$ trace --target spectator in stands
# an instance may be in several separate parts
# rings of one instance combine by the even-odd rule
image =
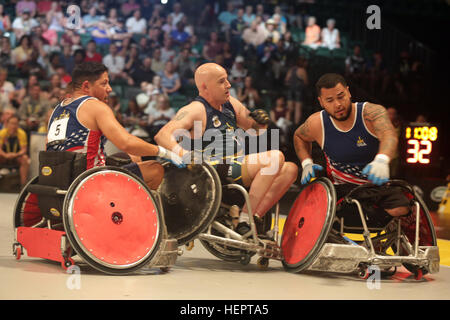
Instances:
[[[245,8],[245,12],[243,16],[243,19],[246,24],[247,27],[250,27],[252,23],[255,19],[255,14],[253,14],[253,6],[251,5],[247,5]]]
[[[174,60],[174,64],[175,68],[180,76],[181,81],[183,86],[184,85],[185,85],[191,82],[192,82],[194,75],[195,67],[196,67],[194,62],[191,58],[190,50],[189,47],[184,47],[181,51],[177,58]]]
[[[143,82],[152,82],[153,79],[155,75],[154,71],[151,69],[152,63],[152,59],[151,57],[147,57],[142,61],[142,65],[135,69],[134,70],[130,75],[132,79],[133,83],[132,85],[138,85],[142,83]]]
[[[157,27],[151,26],[149,29],[148,34],[149,44],[152,49],[155,49],[156,47],[160,47],[162,43],[161,34],[162,34],[161,29]]]
[[[320,41],[321,31],[320,27],[316,24],[316,18],[312,16],[311,15],[308,19],[307,26],[305,32],[305,38],[302,44],[310,47],[313,49],[317,49],[321,42]]]
[[[244,9],[240,7],[237,11],[236,19],[233,20],[230,25],[230,43],[232,47],[233,52],[240,55],[243,48],[242,38],[242,34],[245,28],[246,28],[246,24],[243,18],[244,14]]]
[[[261,106],[261,99],[258,90],[253,87],[253,80],[251,76],[247,75],[245,78],[244,83],[244,87],[242,88],[238,88],[237,93],[238,100],[242,102],[248,109],[252,111],[256,109],[260,106]]]
[[[214,12],[214,9],[210,3],[206,3],[201,12],[198,20],[196,25],[203,27],[208,27],[212,25],[215,21],[216,16]]]
[[[128,18],[126,21],[126,26],[129,33],[141,34],[145,34],[147,29],[147,23],[146,19],[141,16],[141,11],[139,10],[135,10],[132,17]]]
[[[173,6],[173,12],[172,12],[167,16],[172,18],[172,28],[175,29],[177,28],[177,24],[182,21],[183,17],[185,16],[183,12],[181,10],[181,5],[179,2],[175,2]]]
[[[164,16],[163,12],[163,8],[162,5],[158,4],[155,4],[153,10],[152,15],[148,21],[148,24],[149,26],[161,28],[163,23]]]
[[[188,20],[188,16],[186,15],[184,15],[181,21],[183,23],[184,27],[184,31],[191,37],[193,36],[195,32],[194,31],[194,27]]]
[[[234,12],[234,6],[233,2],[227,2],[227,9],[219,14],[218,19],[219,22],[221,27],[220,26],[220,31],[225,33],[228,41],[230,26],[233,20],[235,20],[237,16]]]
[[[366,64],[365,60],[361,53],[361,48],[359,45],[355,45],[354,49],[353,50],[353,54],[347,57],[345,61],[346,73],[347,78],[353,81],[358,82],[362,82],[364,76]]]
[[[26,35],[25,35],[20,38],[19,45],[11,51],[11,61],[14,66],[18,69],[20,70],[23,65],[30,57],[33,49],[32,50],[31,44],[31,40],[30,36]]]
[[[266,26],[266,30],[267,38],[269,37],[271,38],[273,43],[275,44],[278,43],[278,42],[281,37],[281,36],[277,29],[278,27],[277,23],[272,19],[268,19],[265,25]]]
[[[168,37],[164,39],[164,45],[161,49],[161,60],[165,63],[168,61],[173,61],[176,55],[176,52],[174,48],[173,47],[173,42],[172,38]]]
[[[160,72],[161,80],[161,85],[163,89],[163,91],[166,95],[171,96],[177,95],[179,94],[179,90],[181,87],[181,81],[179,75],[175,70],[175,69],[174,65],[172,61],[168,61],[165,63],[165,67],[163,71],[164,72]]]
[[[27,135],[19,126],[19,118],[15,115],[11,115],[7,121],[5,127],[0,132],[0,165],[3,164],[11,165],[16,164],[19,166],[20,180],[22,187],[26,184],[28,177],[29,163],[29,159],[27,155]]]
[[[210,34],[210,36],[209,41],[204,45],[202,54],[203,58],[207,60],[208,61],[213,61],[216,56],[222,53],[223,49],[223,44],[219,39],[217,32],[213,31]]]
[[[184,24],[181,20],[176,26],[176,29],[171,32],[170,35],[173,40],[173,41],[177,46],[181,46],[187,42],[189,41],[189,39],[190,35],[184,30],[185,25]]]
[[[65,69],[67,73],[71,74],[75,64],[74,56],[72,54],[71,46],[68,44],[64,44],[63,46],[63,50],[62,54],[60,58],[61,62],[61,66]]]
[[[39,80],[43,80],[46,79],[48,73],[44,68],[38,61],[39,57],[40,59],[39,52],[37,49],[33,48],[30,55],[29,59],[23,64],[20,70],[20,72],[21,76],[26,77],[27,77],[31,74],[33,74],[37,76]],[[54,55],[58,53],[54,53],[53,55]],[[47,64],[49,63],[45,62],[47,66]]]
[[[271,19],[274,21],[274,26],[275,24],[276,28],[275,30],[280,34],[280,38],[281,37],[286,33],[287,29],[287,27],[286,22],[283,22],[282,18],[285,18],[278,14],[277,13],[273,15]]]
[[[61,84],[62,88],[67,90],[70,83],[72,81],[71,74],[67,73],[67,72],[63,66],[62,65],[56,68],[56,74],[58,74],[61,80]]]
[[[6,80],[8,76],[8,70],[5,68],[0,67],[0,112],[11,105],[11,101],[13,97],[15,89],[14,85],[9,81]]]
[[[129,14],[136,12],[138,9],[140,12],[140,4],[135,1],[137,0],[128,0],[123,3],[121,7],[121,12],[125,17],[131,15]]]
[[[11,116],[16,114],[16,109],[10,106],[11,107],[7,107],[2,110],[0,110],[1,111],[0,124],[0,130],[6,127],[7,122],[8,120]]]
[[[1,37],[0,40],[0,67],[5,68],[9,68],[12,64],[11,56],[12,56],[11,44],[8,37]]]
[[[264,27],[260,27],[257,20],[255,18],[251,23],[249,28],[247,28],[243,31],[242,38],[246,45],[247,45],[247,50],[245,51],[252,50],[250,51],[256,50],[257,47],[265,42],[267,35],[265,31]]]
[[[45,60],[46,73],[48,77],[49,77],[57,72],[58,71],[56,71],[58,67],[62,66],[60,55],[58,52],[52,52],[48,58],[48,60]]]
[[[39,81],[37,76],[33,74],[30,74],[28,78],[24,86],[21,80],[17,81],[16,86],[16,90],[12,99],[11,102],[16,109],[18,109],[22,103],[24,99],[30,95],[31,89],[35,84],[38,84],[38,80]]]
[[[109,46],[111,42],[111,38],[112,36],[106,23],[106,22],[105,18],[101,18],[96,24],[96,25],[91,28],[91,36],[92,40],[94,40],[98,47],[103,48],[105,48]]]
[[[113,91],[109,95],[108,104],[112,110],[115,116],[119,123],[123,124],[122,114],[120,112],[121,107],[120,103],[120,99],[117,93]]]
[[[293,113],[293,117],[290,118],[293,119],[295,125],[299,124],[301,120],[303,111],[305,89],[308,84],[308,75],[306,69],[306,59],[302,57],[299,57],[296,62],[296,64],[289,69],[286,75],[285,80],[285,84],[288,88],[287,93],[287,104],[289,112]]]
[[[113,7],[109,9],[107,18],[107,22],[110,27],[113,28],[116,26],[117,26],[119,16],[117,12],[117,8]]]
[[[97,52],[97,46],[95,41],[93,40],[91,40],[87,43],[86,48],[86,53],[85,62],[89,61],[93,61],[101,63],[103,59],[101,54]]]
[[[261,22],[263,22],[269,19],[269,16],[265,13],[265,9],[263,4],[260,3],[256,5],[256,11],[255,16],[258,17],[258,15],[261,19]]]
[[[106,5],[105,1],[97,1],[96,5],[97,7],[97,13],[101,16],[106,17],[108,12],[107,11]]]
[[[37,14],[40,16],[45,16],[47,12],[48,12],[52,9],[51,8],[53,1],[43,0],[41,0],[37,2]]]
[[[74,59],[74,66],[85,61],[86,57],[86,53],[84,49],[78,49],[76,50],[75,50],[73,55]]]
[[[244,86],[244,80],[248,73],[248,71],[244,66],[244,58],[241,56],[237,56],[230,71],[230,72],[229,76],[231,85],[233,86],[235,90],[242,89]]]
[[[368,72],[369,82],[368,86],[369,90],[372,94],[376,94],[380,92],[383,96],[385,94],[387,87],[389,83],[389,77],[387,67],[384,62],[382,54],[379,52],[375,52],[372,57],[368,62],[366,68]]]
[[[38,26],[39,24],[35,19],[31,17],[30,11],[26,8],[24,11],[13,20],[12,27],[13,31],[15,35],[16,39],[18,39],[22,38],[22,36],[26,35],[30,35],[33,28]]]
[[[151,139],[155,138],[154,137],[164,125],[168,123],[175,115],[175,110],[170,107],[170,102],[168,97],[163,94],[159,94],[156,98],[156,103],[154,109],[149,113],[148,118],[147,132],[148,132]]]
[[[87,14],[82,17],[83,21],[83,27],[86,28],[87,32],[90,33],[91,33],[93,29],[101,19],[103,17],[99,15],[97,15],[97,10],[94,6],[90,8],[88,14]]]
[[[257,47],[257,54],[260,64],[261,62],[261,67],[266,68],[268,64],[270,64],[272,58],[277,48],[276,44],[273,41],[272,35],[268,35],[263,43]]]
[[[291,116],[291,112],[289,110],[286,105],[286,101],[284,96],[281,95],[276,98],[274,107],[270,111],[270,118],[273,123],[281,130],[280,139],[281,144],[286,144],[288,139],[289,133],[292,126]]]
[[[124,72],[125,62],[123,57],[118,55],[118,51],[115,44],[110,44],[109,49],[109,54],[103,58],[103,64],[108,68],[108,72],[111,82],[113,82],[122,79],[127,79],[128,77],[126,73]]]
[[[132,74],[140,67],[139,54],[139,49],[137,45],[133,43],[134,44],[131,44],[127,54],[124,60],[125,61],[124,72],[130,76]],[[131,76],[127,80],[130,85],[134,85],[134,82]]]
[[[234,55],[232,51],[231,46],[228,42],[225,42],[223,45],[223,54],[222,52],[223,60],[223,65],[222,65],[227,71],[227,72],[232,68],[234,61]]]
[[[169,34],[174,30],[175,30],[172,23],[173,17],[168,15],[161,27],[161,29],[164,35]]]
[[[141,8],[140,6],[142,16],[148,21],[151,17],[153,10],[153,6],[150,0],[142,0],[141,3]]]
[[[0,4],[0,33],[2,33],[10,30],[11,28],[11,21],[9,15],[8,15],[4,12],[4,8],[3,4]]]
[[[45,117],[46,113],[50,106],[48,100],[41,98],[41,86],[37,83],[30,87],[29,95],[24,98],[18,110],[18,115],[20,118],[20,125],[26,132],[37,131],[41,123],[45,121]]]
[[[55,32],[59,32],[64,31],[64,15],[62,12],[61,7],[58,2],[52,2],[50,9],[45,15],[46,19],[46,23],[47,22],[49,26],[48,30],[54,30]]]
[[[340,48],[340,35],[338,29],[334,28],[336,23],[334,19],[328,19],[326,25],[327,23],[327,27],[322,29],[321,37],[322,41],[321,46],[325,47],[331,50],[338,48]]]
[[[144,138],[149,137],[145,130],[146,125],[147,121],[146,116],[143,111],[139,107],[134,97],[133,99],[129,99],[126,111],[122,115],[124,126],[127,131],[134,135]]]
[[[22,15],[25,12],[29,12],[31,17],[35,17],[37,11],[37,7],[35,1],[30,0],[30,1],[25,0],[21,0],[19,1],[18,1],[15,8],[16,16]]]
[[[161,50],[160,48],[156,48],[153,52],[152,59],[152,65],[151,69],[157,74],[158,74],[164,70],[165,63],[162,61],[161,56]]]

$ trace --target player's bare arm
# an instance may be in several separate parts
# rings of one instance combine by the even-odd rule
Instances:
[[[390,120],[386,110],[383,106],[375,104],[370,103],[366,103],[363,112],[363,117],[368,129],[378,138],[380,142],[379,151],[380,154],[384,154],[392,158],[395,154],[396,150],[398,146],[398,138],[396,134],[395,130]]]
[[[86,111],[89,111],[84,114],[88,117],[92,114],[92,119],[95,119],[95,124],[87,124],[91,126],[95,126],[116,146],[121,150],[132,155],[141,156],[146,156],[157,155],[158,151],[157,146],[150,144],[139,138],[128,133],[120,124],[115,117],[110,107],[101,101],[95,100],[89,100],[80,108],[85,108]],[[95,127],[90,129],[96,129]]]
[[[179,109],[173,119],[167,123],[164,127],[160,129],[158,133],[155,137],[157,144],[182,156],[190,151],[181,148],[176,138],[176,135],[183,130],[188,131],[190,136],[202,136],[205,127],[206,119],[206,113],[205,113],[202,105],[198,102],[194,101],[188,105]],[[194,122],[201,122],[202,126],[201,128],[194,127]],[[201,132],[193,133],[194,129],[201,129]]]
[[[311,158],[312,142],[317,141],[315,142],[321,143],[321,138],[322,132],[320,118],[320,111],[310,116],[302,125],[297,128],[294,135],[294,145],[296,153],[300,160]]]
[[[256,130],[259,134],[259,130],[265,129],[269,126],[257,123],[250,115],[250,110],[245,107],[241,102],[233,97],[230,96],[230,101],[236,113],[236,122],[239,127],[245,130],[252,129]]]

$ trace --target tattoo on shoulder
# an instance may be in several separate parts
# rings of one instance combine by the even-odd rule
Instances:
[[[182,111],[178,113],[177,114],[174,118],[174,120],[179,121],[183,119],[188,113],[187,111]]]
[[[299,127],[298,131],[299,135],[306,138],[311,138],[310,127],[309,119],[308,119]]]

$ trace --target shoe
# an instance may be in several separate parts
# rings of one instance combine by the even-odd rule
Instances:
[[[236,227],[235,231],[241,235],[243,235],[247,233],[251,230],[250,226],[245,222],[240,222]]]

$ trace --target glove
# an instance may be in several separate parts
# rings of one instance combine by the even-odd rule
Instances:
[[[261,109],[256,109],[250,113],[250,115],[257,123],[262,125],[266,125],[270,123],[270,118],[268,114],[265,110]]]
[[[389,180],[389,163],[390,159],[387,155],[381,154],[377,154],[373,161],[365,166],[362,172],[363,174],[368,175],[368,180],[376,185],[381,185]]]
[[[315,171],[318,170],[320,171],[323,170],[323,167],[319,165],[313,163],[312,159],[308,158],[301,162],[301,164],[303,169],[301,179],[301,184],[305,184],[309,182],[310,182],[311,179],[315,177]]]
[[[164,148],[165,147],[159,146],[158,147],[158,151],[157,156],[166,160],[167,160],[172,163],[179,168],[185,168],[186,166],[178,155],[171,151]]]

